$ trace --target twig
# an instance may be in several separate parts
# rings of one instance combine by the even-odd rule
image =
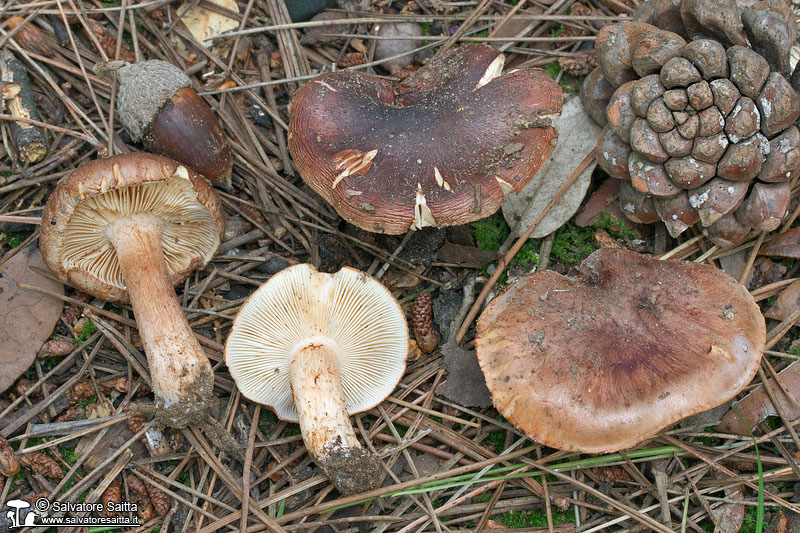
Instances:
[[[460,343],[495,284],[514,257],[552,208],[571,187],[594,159],[594,151],[588,153],[558,190],[529,228],[518,238],[516,242],[506,254],[498,263],[495,271],[485,285],[460,328],[456,337],[456,342]]]

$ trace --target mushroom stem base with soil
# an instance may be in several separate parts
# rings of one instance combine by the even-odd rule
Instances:
[[[290,361],[291,386],[303,439],[309,454],[342,494],[353,494],[376,488],[382,479],[382,470],[378,460],[361,447],[355,434],[346,409],[338,358],[331,342],[326,339],[317,338],[296,347]]]
[[[136,320],[139,333],[145,347],[157,404],[156,422],[178,428],[202,423],[208,410],[213,388],[213,372],[210,363],[185,319],[168,276],[161,244],[161,223],[157,217],[145,214],[137,214],[118,219],[108,227],[108,237],[116,251]]]

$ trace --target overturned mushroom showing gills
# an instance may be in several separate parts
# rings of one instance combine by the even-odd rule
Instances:
[[[218,248],[224,227],[224,216],[217,194],[203,178],[176,162],[164,157],[142,153],[131,153],[84,164],[60,182],[49,198],[43,214],[40,248],[46,264],[62,281],[108,301],[131,303],[148,360],[157,405],[156,420],[164,424],[179,427],[199,422],[207,411],[212,394],[213,374],[210,363],[186,321],[172,287],[196,268],[206,264]]]
[[[225,355],[228,368],[242,394],[249,399],[269,406],[283,420],[299,423],[305,445],[310,455],[343,495],[373,489],[383,476],[378,460],[360,446],[348,416],[374,407],[390,394],[403,374],[408,346],[408,332],[403,312],[391,293],[373,278],[353,269],[345,268],[333,275],[318,272],[310,265],[300,264],[281,271],[255,292],[242,307],[236,318],[226,345]]]
[[[756,373],[765,345],[765,322],[757,304],[745,288],[722,271],[703,264],[660,261],[624,249],[604,248],[587,257],[574,278],[551,272],[537,272],[505,290],[487,306],[478,321],[477,355],[497,410],[532,438],[552,448],[593,453],[611,452],[633,446],[683,418],[722,404],[743,389]]]
[[[466,45],[446,52],[395,86],[381,78],[348,70],[322,75],[305,84],[296,94],[290,107],[289,146],[296,167],[307,184],[331,204],[345,220],[368,231],[401,235],[410,229],[459,225],[491,215],[501,206],[507,193],[520,192],[544,164],[556,144],[557,132],[549,121],[561,111],[562,91],[543,70],[524,68],[501,75],[505,56],[486,45]]]

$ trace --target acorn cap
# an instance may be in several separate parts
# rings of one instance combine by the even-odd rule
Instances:
[[[562,91],[543,70],[522,68],[501,76],[504,56],[487,45],[467,45],[450,50],[418,70],[395,87],[381,78],[345,70],[321,76],[303,85],[291,103],[289,145],[296,167],[307,184],[331,204],[344,219],[368,231],[396,234],[428,226],[439,227],[462,224],[491,215],[501,206],[507,193],[521,191],[544,164],[555,145],[557,134],[549,120],[561,111]]]
[[[107,235],[107,228],[117,219],[139,213],[157,216],[161,222],[161,238],[168,276],[173,284],[180,282],[194,269],[206,264],[217,250],[224,230],[224,214],[217,195],[204,179],[186,167],[165,157],[139,152],[125,154],[86,163],[61,180],[51,194],[42,216],[43,223],[39,241],[43,258],[52,272],[64,282],[108,301],[127,302],[126,288],[114,248]]]
[[[242,394],[247,398],[272,408],[280,419],[293,422],[299,421],[291,388],[290,361],[296,349],[312,342],[329,345],[338,356],[347,414],[359,413],[377,405],[390,394],[403,375],[408,347],[408,332],[403,311],[391,293],[376,280],[355,269],[346,267],[334,274],[319,273],[309,264],[300,264],[282,270],[250,296],[237,315],[226,344],[225,357],[228,368]]]
[[[498,411],[530,437],[549,447],[592,453],[611,452],[633,446],[683,418],[721,404],[741,391],[756,373],[765,344],[765,322],[757,304],[745,288],[722,271],[708,265],[656,260],[624,249],[606,248],[596,251],[583,262],[576,277],[566,277],[552,271],[538,272],[511,286],[489,303],[479,319],[476,343],[477,356]]]
[[[155,59],[132,64],[128,63],[115,71],[119,81],[119,93],[117,97],[117,108],[120,119],[135,142],[141,142],[143,138],[151,129],[152,124],[159,112],[178,90],[185,87],[191,87],[191,81],[182,70],[169,63]]]

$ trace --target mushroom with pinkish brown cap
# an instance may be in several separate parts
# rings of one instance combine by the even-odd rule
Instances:
[[[311,456],[343,495],[374,489],[383,477],[378,460],[361,448],[348,417],[374,407],[390,394],[403,375],[408,347],[408,332],[403,312],[391,293],[374,279],[354,269],[345,268],[334,274],[318,273],[311,265],[299,264],[281,271],[258,289],[242,307],[235,320],[225,348],[226,364],[243,396],[253,401],[267,405],[283,420],[299,423],[304,442]]]
[[[549,121],[562,110],[562,90],[542,69],[522,68],[501,75],[505,56],[487,45],[465,45],[445,52],[395,86],[382,78],[347,70],[322,75],[305,84],[292,99],[289,129],[289,148],[298,171],[309,186],[332,205],[345,220],[368,231],[400,235],[412,229],[458,225],[489,216],[501,206],[507,193],[521,191],[545,163],[556,143],[558,133]]]
[[[723,272],[708,265],[657,260],[623,249],[603,248],[585,259],[574,278],[551,272],[538,272],[507,288],[487,306],[477,322],[476,353],[497,410],[534,440],[558,449],[595,453],[610,452],[633,446],[679,420],[721,404],[741,391],[756,374],[765,344],[765,322],[757,304],[747,290]]]
[[[130,153],[84,164],[60,181],[49,197],[43,213],[40,248],[47,266],[63,282],[111,302],[131,302],[148,361],[157,406],[156,421],[176,427],[184,427],[188,424],[203,424],[212,395],[214,375],[209,361],[186,321],[173,287],[196,268],[206,264],[217,250],[224,227],[224,214],[217,194],[204,179],[184,166],[168,158],[144,153]]]

